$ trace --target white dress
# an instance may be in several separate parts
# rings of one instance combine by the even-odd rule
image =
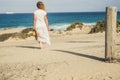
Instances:
[[[39,9],[35,11],[34,12],[35,16],[36,14],[37,20],[35,26],[36,26],[36,30],[38,34],[38,40],[37,38],[38,42],[48,43],[46,44],[50,45],[51,44],[50,41],[49,33],[45,22],[44,19],[44,18],[46,14],[46,12],[40,9]]]

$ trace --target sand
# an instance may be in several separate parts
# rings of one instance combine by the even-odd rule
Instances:
[[[12,40],[10,39],[4,42],[0,42],[0,80],[120,80],[120,64],[119,62],[115,63],[108,63],[104,62],[105,44],[105,33],[101,33],[87,34],[87,33],[90,29],[87,29],[88,31],[87,32],[82,30],[76,30],[69,32],[63,32],[65,31],[60,32],[60,33],[56,31],[50,32],[51,40],[52,43],[51,46],[46,46],[46,48],[41,50],[39,48],[39,44],[35,41],[34,37],[30,37],[24,40]],[[120,54],[120,33],[117,34],[116,45],[116,51],[118,57]]]
[[[24,27],[22,28],[10,28],[2,29],[0,30],[0,34],[12,33],[19,32],[24,29],[26,29]]]

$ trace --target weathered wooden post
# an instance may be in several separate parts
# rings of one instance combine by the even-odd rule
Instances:
[[[117,14],[117,8],[115,7],[107,7],[106,10],[106,23],[105,28],[106,26],[105,39],[105,59],[110,62],[114,62],[112,61],[115,60],[115,44],[116,32],[116,28]]]

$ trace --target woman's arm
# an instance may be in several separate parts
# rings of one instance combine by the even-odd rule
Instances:
[[[36,29],[36,22],[37,18],[35,14],[34,13],[33,24],[33,29],[37,30]]]
[[[48,21],[46,14],[44,18],[48,31],[50,31]]]

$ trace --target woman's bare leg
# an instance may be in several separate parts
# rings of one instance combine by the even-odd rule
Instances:
[[[41,42],[39,42],[40,49],[41,49],[45,48],[43,47],[43,43]]]

